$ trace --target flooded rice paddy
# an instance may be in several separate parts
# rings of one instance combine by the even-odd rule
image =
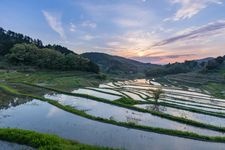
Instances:
[[[148,113],[143,113],[124,108],[112,105],[94,101],[83,98],[65,95],[61,94],[56,94],[58,95],[47,95],[44,97],[51,99],[57,100],[60,103],[64,105],[69,105],[77,109],[82,110],[91,115],[107,119],[111,119],[117,121],[124,122],[133,123],[141,125],[156,127],[179,130],[192,132],[191,131],[204,135],[219,136],[225,135],[222,133],[213,131],[194,127],[166,119],[161,118],[157,116],[154,116]]]
[[[95,121],[67,112],[48,103],[36,99],[17,97],[10,95],[0,91],[0,128],[18,128],[31,130],[44,133],[56,134],[64,138],[78,141],[82,143],[124,149],[135,150],[140,149],[144,150],[153,149],[169,150],[184,149],[198,149],[202,150],[221,149],[225,149],[225,143],[207,142],[167,135],[127,128]],[[154,90],[160,88],[164,91],[159,101],[181,106],[194,108],[207,111],[225,113],[224,100],[215,98],[208,94],[190,89],[189,91],[174,87],[166,86],[155,81],[152,82],[144,79],[121,81],[103,84],[97,88],[89,87],[72,91],[72,93],[78,93],[90,95],[95,97],[102,98],[112,101],[118,100],[123,97],[129,97],[138,102],[145,103],[134,105],[136,107],[153,111],[157,111],[163,113],[204,123],[220,127],[225,127],[225,118],[221,118],[166,106],[148,104],[149,101],[154,101],[153,94]],[[147,113],[140,112],[125,108],[88,99],[49,91],[34,89],[20,85],[11,85],[22,92],[27,93],[31,92],[35,94],[58,102],[63,105],[68,105],[76,109],[81,110],[90,115],[106,119],[146,126],[192,132],[203,135],[212,136],[225,136],[224,133],[184,124]],[[20,148],[21,145],[0,141],[1,148],[11,149]]]

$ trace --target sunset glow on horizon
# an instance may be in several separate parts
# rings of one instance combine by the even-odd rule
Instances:
[[[34,38],[39,38],[46,44],[59,44],[69,48],[76,53],[95,52],[100,52],[124,57],[147,63],[162,64],[177,62],[182,62],[186,60],[190,60],[225,55],[225,0],[162,0],[158,1],[150,0],[74,0],[56,0],[52,1],[38,0],[2,0],[0,7],[1,13],[0,26],[7,30],[10,30],[28,35]]]

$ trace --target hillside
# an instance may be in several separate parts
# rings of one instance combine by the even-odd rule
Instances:
[[[151,78],[153,77],[158,81],[166,85],[171,85],[175,87],[179,87],[187,90],[190,89],[194,90],[197,89],[201,89],[205,91],[209,92],[213,95],[220,98],[225,98],[225,56],[222,57],[220,56],[216,58],[207,58],[199,60],[187,61],[183,63],[176,63],[167,65],[162,67],[163,68],[152,70],[148,70],[146,73],[146,77]]]
[[[40,69],[70,71],[74,71],[76,70],[93,72],[98,73],[99,69],[97,65],[92,62],[88,59],[84,58],[70,50],[65,47],[58,45],[43,45],[41,40],[37,39],[32,39],[31,37],[18,33],[9,30],[7,31],[0,27],[0,68],[5,69],[10,69],[15,68],[19,69],[24,68]]]
[[[109,55],[104,53],[91,52],[89,53],[84,53],[80,55],[82,56],[89,59],[95,63],[99,65],[101,71],[108,73],[118,74],[122,73],[131,74],[144,73],[144,72],[146,69],[155,68],[159,66],[160,65],[156,65],[148,63],[143,63],[133,60],[118,56]]]
[[[225,69],[225,56],[220,56],[216,58],[214,58],[210,57],[202,59],[196,60],[187,61],[180,63],[177,62],[175,63],[170,64],[170,63],[159,68],[151,69],[147,70],[145,73],[147,77],[155,77],[169,75],[176,74],[193,72],[202,73],[217,72]]]

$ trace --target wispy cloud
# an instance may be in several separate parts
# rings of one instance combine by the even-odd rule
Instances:
[[[139,21],[135,19],[130,19],[122,18],[118,18],[114,20],[113,21],[113,22],[122,27],[141,27],[143,24]]]
[[[198,57],[196,54],[174,54],[176,55],[171,55],[155,56],[149,56],[135,57],[131,57],[131,59],[132,59],[143,62],[147,63],[164,64],[171,62],[174,62],[182,60],[192,60]]]
[[[180,6],[180,7],[176,12],[174,16],[170,18],[166,18],[165,21],[171,20],[176,21],[186,19],[188,19],[199,13],[202,10],[207,7],[211,4],[222,4],[222,0],[171,0],[169,1],[173,4],[179,4]]]
[[[87,41],[89,41],[95,38],[95,37],[89,34],[87,34],[83,36],[82,35],[81,39]]]
[[[189,28],[191,29],[186,31],[188,32],[185,32],[179,35],[163,40],[152,45],[150,48],[156,47],[158,46],[162,46],[179,41],[189,40],[198,39],[202,37],[206,37],[214,36],[219,34],[219,35],[223,34],[224,36],[225,28],[225,20],[220,20],[218,21],[209,23],[206,25],[200,27],[194,28]]]
[[[53,14],[47,11],[43,10],[42,12],[48,24],[53,30],[59,34],[62,39],[65,39],[66,38],[64,30],[62,26],[61,19],[62,18],[58,15]]]
[[[99,21],[99,22],[103,22],[110,25],[109,26],[117,25],[115,26],[118,28],[123,27],[121,28],[128,27],[126,28],[138,26],[139,27],[145,27],[151,23],[154,17],[153,12],[149,9],[143,9],[142,7],[135,5],[127,3],[125,1],[121,3],[110,3],[100,4],[96,5],[95,3],[88,3],[82,2],[82,6],[90,15],[93,19]]]
[[[85,21],[80,25],[83,27],[96,28],[97,26],[97,24],[93,22],[89,21]]]
[[[122,44],[120,42],[110,41],[111,42],[107,42],[106,45],[111,46],[120,46]]]
[[[71,23],[70,24],[70,28],[68,29],[72,32],[75,32],[77,27],[76,26],[75,24]]]

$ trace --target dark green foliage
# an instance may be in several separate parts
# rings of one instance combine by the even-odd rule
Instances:
[[[107,75],[103,74],[98,74],[97,76],[96,74],[96,79],[105,80],[107,79]]]
[[[53,49],[60,52],[60,53],[65,54],[72,54],[70,53],[75,54],[74,52],[68,49],[67,48],[60,45],[54,45],[56,44],[52,45],[49,44],[45,46],[46,48]],[[76,53],[76,55],[77,55],[77,54]]]
[[[98,66],[87,59],[85,59],[76,54],[70,53],[66,55],[61,53],[61,52],[51,49],[47,48],[38,48],[36,45],[32,44],[28,44],[22,43],[24,44],[16,44],[11,48],[9,53],[5,56],[9,61],[11,63],[15,65],[18,65],[33,66],[37,68],[45,69],[60,70],[77,70],[88,71],[97,73],[100,71],[99,70]]]
[[[88,65],[91,67],[87,68],[88,71],[98,73],[100,72],[99,66],[94,63],[91,61],[89,61]],[[105,77],[103,74],[102,79],[106,79],[106,75]]]
[[[99,68],[96,64],[85,58],[83,58],[79,55],[76,54],[72,51],[66,48],[59,45],[49,45],[45,46],[43,45],[41,40],[37,39],[33,39],[29,37],[22,34],[11,31],[10,30],[6,31],[2,28],[0,28],[0,57],[4,58],[8,58],[5,60],[1,59],[1,62],[9,60],[8,62],[9,62],[15,66],[15,65],[24,67],[25,66],[32,66],[36,68],[44,69],[61,70],[76,70],[87,71],[97,73],[99,72]],[[5,65],[4,68],[10,68],[10,64],[7,65],[7,67]],[[7,64],[8,63],[1,63],[3,64]]]
[[[197,69],[197,67],[196,63],[192,62],[194,63],[188,62],[184,62],[186,63],[178,63],[170,64],[160,67],[153,69],[148,70],[145,72],[146,76],[150,77],[158,76],[162,75],[160,76],[171,74],[185,73],[191,71],[196,67]]]
[[[208,62],[205,68],[207,70],[212,70],[218,67],[219,63],[215,60],[212,60],[208,61]]]
[[[7,31],[0,27],[0,55],[4,55],[8,53],[10,48],[12,48],[14,44],[23,43],[27,43],[36,45],[36,46],[41,48],[42,47],[43,47],[42,41],[38,39],[33,39],[28,36],[22,35],[24,34],[16,33],[14,32],[9,30]]]
[[[209,71],[221,68],[225,68],[225,66],[223,64],[224,60],[225,62],[225,57],[222,57],[220,56],[214,59],[210,60],[209,60],[205,66],[204,71]]]
[[[130,98],[123,97],[119,99],[114,101],[114,102],[128,105],[134,105],[139,104],[141,103]]]
[[[222,64],[224,61],[225,60],[224,57],[219,56],[219,58],[218,56],[215,60],[218,64]]]
[[[161,67],[159,66],[155,68],[146,70],[145,75],[148,77],[155,77],[167,75],[177,74],[181,73],[196,72],[205,72],[221,68],[225,68],[224,62],[225,58],[224,56],[222,57],[220,56],[216,58],[207,58],[199,60],[187,61],[186,61],[183,63],[178,63],[178,62],[171,64],[170,63]]]
[[[7,31],[0,27],[0,55],[4,55],[10,52],[8,51],[16,44],[25,43],[29,44],[33,44],[37,46],[39,48],[46,48],[53,49],[61,53],[66,54],[72,53],[75,54],[74,52],[70,50],[65,47],[58,45],[53,45],[47,44],[49,45],[44,46],[41,40],[37,39],[33,39],[30,37],[19,33],[15,33],[15,32],[9,30]]]

